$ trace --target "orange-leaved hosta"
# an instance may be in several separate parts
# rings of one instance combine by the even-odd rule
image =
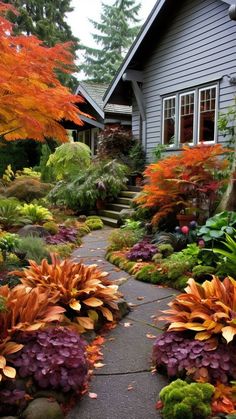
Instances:
[[[185,331],[187,330],[197,332],[194,339],[202,340],[206,340],[214,336],[222,335],[228,343],[232,341],[236,334],[236,282],[233,278],[227,277],[222,283],[216,276],[210,281],[206,281],[201,285],[195,282],[193,278],[189,279],[187,288],[185,290],[186,292],[176,296],[174,300],[168,304],[171,309],[164,311],[164,315],[159,319],[168,321],[169,324],[168,331]]]
[[[74,95],[60,83],[56,76],[56,70],[66,73],[73,71],[73,57],[69,50],[71,43],[59,44],[53,47],[46,47],[40,40],[33,36],[13,36],[11,23],[6,20],[3,15],[9,6],[0,2],[0,49],[1,53],[0,68],[0,136],[9,141],[28,138],[43,142],[48,136],[62,142],[68,141],[67,132],[61,124],[62,121],[71,121],[75,124],[83,125],[79,115],[83,114],[75,104],[83,102],[83,98]]]
[[[195,200],[198,207],[202,198],[208,199],[212,205],[219,195],[221,186],[225,182],[218,180],[219,171],[225,171],[229,164],[228,160],[221,158],[222,155],[231,151],[218,144],[211,146],[201,145],[191,149],[185,146],[180,153],[174,154],[148,166],[144,173],[146,181],[142,191],[135,201],[144,208],[149,208],[155,213],[152,220],[153,224],[158,224],[161,219],[171,213],[177,212],[189,206],[191,198]]]
[[[32,288],[36,287],[50,294],[48,295],[65,308],[74,310],[81,334],[86,330],[93,329],[95,324],[98,319],[100,313],[107,321],[113,321],[113,311],[118,310],[117,302],[120,296],[118,292],[118,286],[113,284],[106,278],[108,274],[99,270],[96,265],[85,266],[85,264],[77,263],[69,259],[61,260],[55,255],[51,255],[52,261],[50,265],[45,258],[39,266],[35,261],[30,261],[30,266],[22,271],[15,271],[14,274],[19,276],[23,285]]]
[[[18,331],[30,332],[38,329],[54,321],[59,321],[63,318],[64,308],[54,305],[54,300],[50,298],[49,293],[42,292],[39,288],[31,289],[21,285],[17,286],[11,289],[7,285],[0,287],[0,297],[2,306],[0,312],[0,381],[5,378],[15,378],[16,373],[15,369],[7,365],[7,356],[19,351],[24,346],[15,342],[14,341],[14,334]]]

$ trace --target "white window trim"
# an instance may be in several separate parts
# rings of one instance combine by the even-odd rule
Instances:
[[[195,146],[194,145],[194,135],[196,126],[195,109],[195,104],[196,90],[191,90],[193,91],[189,91],[182,93],[179,94],[179,110],[178,121],[179,126],[178,127],[178,131],[177,146],[179,147],[183,145]],[[182,143],[180,142],[181,126],[181,99],[183,96],[190,95],[190,94],[194,94],[194,103],[193,122],[193,139],[191,143]]]
[[[165,112],[165,102],[168,100],[175,99],[175,110],[176,108],[177,95],[173,95],[165,98],[163,98],[163,102],[162,117],[162,145],[166,146],[166,148],[175,148],[178,146],[177,137],[177,131],[176,118],[176,114],[175,117],[175,134],[174,132],[175,142],[172,144],[164,144],[164,130]]]
[[[168,96],[162,98],[162,105],[161,138],[161,144],[165,146],[167,150],[173,148],[181,149],[184,143],[180,143],[180,124],[181,114],[180,110],[181,106],[181,97],[190,93],[194,93],[194,115],[193,138],[193,143],[185,143],[191,146],[195,146],[200,144],[199,138],[200,132],[200,95],[201,91],[209,90],[216,87],[215,115],[215,136],[214,141],[206,141],[202,143],[211,145],[217,143],[218,133],[218,125],[217,120],[219,109],[219,84],[211,84],[200,87],[187,91],[182,91],[172,95]],[[172,144],[164,144],[164,132],[165,110],[165,102],[171,99],[175,99],[175,106],[176,110],[175,121],[175,142]]]
[[[197,145],[202,144],[200,143],[212,145],[216,143],[217,141],[218,132],[217,131],[218,125],[217,121],[219,96],[219,86],[217,85],[213,85],[209,86],[198,89],[199,94],[198,95],[198,120],[197,139]],[[214,140],[212,141],[200,141],[200,137],[199,139],[200,133],[200,120],[201,114],[200,110],[201,100],[201,92],[204,91],[212,89],[214,88],[216,89],[215,106],[215,123],[214,136]]]

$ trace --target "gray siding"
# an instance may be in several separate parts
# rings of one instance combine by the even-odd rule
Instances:
[[[232,104],[236,91],[236,86],[230,85],[227,75],[236,74],[236,22],[231,21],[228,16],[228,5],[219,0],[183,0],[178,13],[173,22],[169,23],[168,28],[159,40],[153,40],[157,45],[152,54],[147,60],[144,70],[143,94],[146,106],[147,122],[147,155],[151,156],[153,148],[161,142],[161,126],[162,96],[194,87],[219,79],[219,111],[223,112]],[[137,132],[138,110],[134,102],[133,117],[133,127],[136,136]]]

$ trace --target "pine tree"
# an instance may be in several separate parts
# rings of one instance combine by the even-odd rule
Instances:
[[[139,32],[139,26],[137,25],[139,22],[138,15],[141,5],[140,3],[136,5],[136,0],[116,0],[112,6],[102,3],[102,11],[100,19],[100,22],[90,20],[94,27],[99,32],[92,35],[98,46],[98,48],[92,48],[85,46],[82,47],[84,51],[84,63],[80,67],[84,72],[90,81],[104,83],[109,83],[120,65],[126,52]]]
[[[71,29],[66,20],[66,14],[74,10],[70,5],[71,0],[4,0],[4,3],[9,3],[14,5],[20,13],[17,16],[13,13],[9,13],[8,17],[11,22],[15,24],[14,29],[14,33],[17,35],[23,33],[30,35],[34,35],[44,42],[44,44],[50,47],[63,42],[73,42],[72,52],[75,58],[78,47],[78,39],[73,36]],[[59,72],[58,76],[61,82],[72,89],[77,85],[76,79],[73,76]]]

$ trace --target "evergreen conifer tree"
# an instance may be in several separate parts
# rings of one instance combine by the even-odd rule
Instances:
[[[66,20],[66,14],[74,10],[70,5],[71,0],[2,0],[6,3],[10,3],[16,7],[20,14],[16,15],[10,11],[8,16],[9,20],[15,24],[14,31],[16,35],[23,33],[36,36],[44,42],[44,44],[50,47],[58,43],[72,41],[73,43],[72,51],[75,57],[78,46],[78,39],[73,36],[71,29]],[[73,90],[77,83],[75,78],[68,74],[59,73],[58,76],[62,83]]]
[[[121,63],[126,52],[139,32],[139,22],[138,15],[141,5],[140,3],[136,4],[136,0],[116,0],[112,6],[102,3],[102,10],[100,20],[100,22],[90,20],[94,27],[99,32],[92,35],[98,46],[97,48],[92,48],[85,46],[82,47],[84,51],[84,63],[80,65],[80,69],[83,70],[90,81],[101,83],[109,83],[112,79]]]

